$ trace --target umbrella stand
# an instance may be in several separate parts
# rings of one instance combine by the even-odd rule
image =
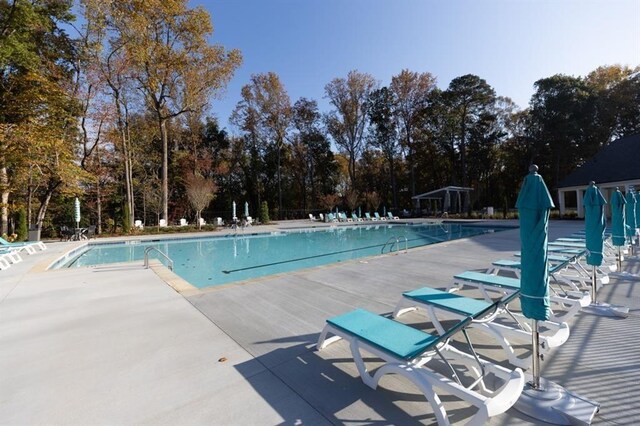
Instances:
[[[539,341],[538,320],[532,320],[532,374],[526,374],[527,382],[518,400],[514,406],[516,410],[533,418],[550,424],[561,425],[589,425],[600,408],[599,403],[592,401],[568,391],[561,386],[551,381],[544,379],[540,374],[540,362],[543,358],[539,350]]]
[[[629,308],[621,305],[614,305],[606,303],[598,302],[596,297],[597,285],[597,267],[593,266],[592,274],[591,293],[591,305],[582,308],[581,311],[586,313],[603,316],[616,317],[621,317],[626,318],[629,314]]]
[[[622,271],[622,255],[621,248],[622,247],[618,246],[618,253],[616,258],[617,264],[617,269],[618,271]]]
[[[539,335],[538,320],[533,319],[532,322],[532,376],[531,387],[534,389],[540,389],[540,365],[541,355],[539,352]]]

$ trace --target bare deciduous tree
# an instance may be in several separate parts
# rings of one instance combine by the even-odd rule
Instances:
[[[186,189],[188,198],[197,215],[198,228],[201,229],[201,213],[210,203],[215,197],[217,190],[217,186],[213,181],[197,175],[193,175],[186,181]]]

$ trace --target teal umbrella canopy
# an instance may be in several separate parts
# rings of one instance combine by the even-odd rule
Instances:
[[[625,207],[626,201],[621,192],[617,188],[612,194],[610,201],[612,218],[611,219],[612,244],[615,246],[623,246],[625,243]]]
[[[636,221],[637,221],[636,214],[636,208],[637,202],[635,194],[631,191],[627,191],[625,199],[626,199],[625,210],[625,225],[626,235],[629,239],[635,235]]]
[[[598,266],[602,265],[603,256],[602,252],[603,248],[604,234],[606,225],[606,221],[604,213],[604,207],[607,203],[599,188],[592,182],[586,192],[584,197],[585,219],[585,231],[587,254],[587,262],[589,265]]]
[[[636,220],[636,228],[640,228],[640,194],[636,193],[635,192],[636,202],[635,212]]]
[[[525,176],[516,204],[519,212],[521,247],[521,293],[520,297],[523,314],[528,318],[536,320],[548,320],[550,315],[549,302],[547,248],[549,211],[554,205],[548,190],[542,177],[537,174],[537,166],[531,166],[529,175]]]

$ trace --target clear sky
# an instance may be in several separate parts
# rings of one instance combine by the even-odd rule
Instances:
[[[253,74],[273,71],[279,75],[293,102],[303,96],[317,100],[323,113],[330,108],[324,94],[324,87],[332,78],[345,77],[351,69],[370,73],[384,85],[404,68],[420,72],[428,71],[437,77],[439,87],[445,88],[453,78],[470,73],[478,75],[494,87],[498,95],[511,97],[521,108],[527,107],[536,80],[556,74],[585,75],[599,66],[617,63],[634,67],[640,64],[640,0],[314,0],[191,0],[191,6],[202,5],[210,12],[215,30],[212,42],[243,51],[244,63],[235,75],[222,99],[214,100],[212,110],[222,124],[235,134],[228,122],[229,115],[240,98],[240,90]]]

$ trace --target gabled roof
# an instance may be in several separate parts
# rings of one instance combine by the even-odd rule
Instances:
[[[640,179],[640,133],[613,141],[600,150],[597,154],[569,175],[559,183],[558,188],[562,188],[580,186],[587,186],[590,181],[595,181],[599,186],[604,183],[613,182],[619,182]]]

